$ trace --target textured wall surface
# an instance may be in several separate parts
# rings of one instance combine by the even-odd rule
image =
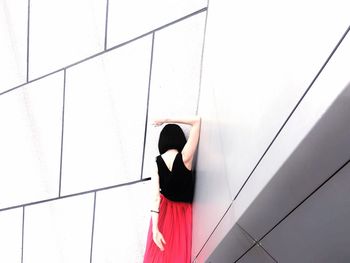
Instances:
[[[157,149],[157,139],[160,129],[153,128],[150,123],[153,118],[169,114],[195,114],[197,109],[207,2],[202,0],[190,1],[159,1],[75,0],[63,1],[21,0],[11,1],[3,0],[0,6],[0,120],[1,124],[0,135],[0,262],[56,263],[111,262],[142,262],[150,219],[149,206],[149,162],[153,162]]]
[[[197,167],[197,183],[194,206],[194,232],[193,257],[199,262],[328,262],[346,258],[350,255],[332,245],[326,246],[328,235],[337,235],[339,229],[331,217],[327,217],[329,224],[319,223],[314,229],[316,236],[323,227],[329,227],[328,234],[307,240],[299,230],[297,236],[293,234],[293,227],[299,228],[309,224],[309,220],[318,221],[319,212],[315,207],[314,217],[294,210],[309,199],[312,193],[317,196],[318,188],[350,159],[350,147],[346,139],[349,135],[346,101],[350,103],[346,90],[350,81],[349,72],[350,58],[348,1],[295,1],[287,3],[278,1],[209,1],[199,105],[199,113],[203,118],[203,122]],[[323,254],[329,254],[334,260],[321,256],[311,257],[317,250],[309,246],[322,247]],[[350,219],[344,202],[338,208],[338,212]],[[350,242],[340,234],[339,240],[330,238],[329,242]],[[340,202],[335,193],[327,202]],[[335,256],[338,250],[342,254]],[[328,210],[325,202],[324,211]],[[308,231],[309,236],[315,235]]]
[[[350,148],[347,138],[349,134],[349,81],[350,55],[348,1],[296,1],[285,3],[276,0],[226,1],[114,0],[2,0],[0,7],[0,191],[0,262],[35,263],[142,262],[150,216],[149,169],[157,152],[157,139],[161,128],[151,127],[152,118],[173,115],[199,114],[202,118],[202,127],[197,159],[193,233],[192,262],[209,262],[346,262],[349,233],[341,231],[350,217],[349,202],[347,197]],[[332,208],[333,215],[323,216],[322,212]]]

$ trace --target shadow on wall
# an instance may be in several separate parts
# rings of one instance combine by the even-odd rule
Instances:
[[[325,200],[324,195],[329,187],[333,187],[336,183],[330,180],[338,180],[342,170],[350,162],[350,142],[349,138],[350,124],[350,82],[341,92],[296,147],[292,153],[285,161],[238,220],[222,240],[208,258],[208,262],[224,262],[221,260],[238,260],[237,262],[294,262],[311,262],[312,258],[318,258],[317,262],[327,262],[323,258],[335,258],[342,259],[350,257],[350,253],[345,251],[339,252],[336,247],[341,247],[349,235],[345,218],[350,218],[350,212],[347,199],[334,192],[329,194]],[[329,205],[331,213],[323,213]],[[337,185],[340,190],[346,186]],[[223,222],[233,219],[224,218]],[[329,244],[339,244],[336,246],[329,246]],[[330,222],[338,222],[338,224],[330,224]],[[237,231],[237,225],[242,231]],[[292,246],[293,252],[289,253]],[[306,257],[310,260],[303,261]],[[245,249],[241,249],[244,243]],[[249,257],[251,261],[247,261]]]

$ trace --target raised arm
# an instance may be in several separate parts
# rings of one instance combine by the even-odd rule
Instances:
[[[191,125],[192,126],[190,132],[187,142],[184,147],[182,151],[183,160],[186,167],[190,170],[191,170],[192,166],[192,162],[197,148],[199,139],[201,123],[201,118],[198,116],[192,116],[194,117],[176,118],[171,118],[159,119],[155,120],[153,124],[157,126],[161,125],[165,123],[175,123]]]

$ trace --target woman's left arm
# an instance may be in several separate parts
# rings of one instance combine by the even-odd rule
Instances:
[[[160,198],[160,194],[159,179],[158,170],[155,164],[154,163],[154,168],[152,174],[151,183],[152,181],[152,202],[151,206],[152,226],[153,240],[159,248],[163,251],[164,249],[164,244],[166,243],[162,234],[159,230],[158,225],[159,210]]]

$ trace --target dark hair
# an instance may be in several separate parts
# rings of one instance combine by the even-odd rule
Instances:
[[[175,149],[181,152],[186,143],[186,138],[183,131],[179,125],[175,124],[168,124],[166,125],[165,125],[160,134],[159,138],[158,147],[160,154],[164,153],[170,149]]]

